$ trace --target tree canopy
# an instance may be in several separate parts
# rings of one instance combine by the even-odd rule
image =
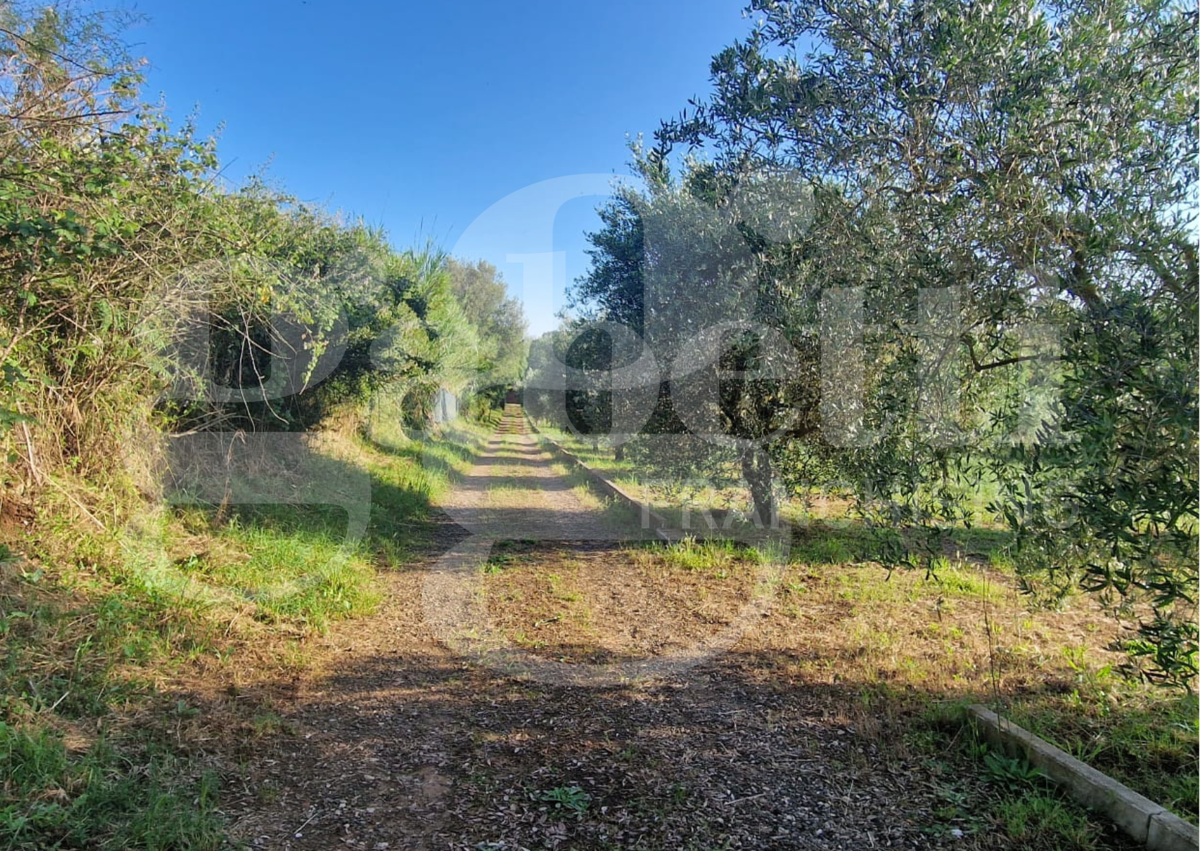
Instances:
[[[1014,531],[1013,556],[1030,582],[1047,575],[1059,588],[1078,583],[1139,615],[1142,638],[1127,645],[1151,676],[1185,681],[1196,673],[1197,391],[1197,11],[1168,0],[998,0],[988,3],[755,0],[747,11],[760,20],[751,36],[719,53],[712,62],[712,94],[661,127],[652,150],[634,155],[644,186],[626,191],[601,211],[602,229],[591,237],[594,265],[573,290],[586,318],[624,323],[654,352],[676,408],[692,387],[713,411],[700,430],[752,442],[775,461],[776,479],[799,487],[813,468],[798,459],[821,457],[820,469],[853,487],[860,512],[894,543],[895,560],[930,565],[949,526],[992,518]],[[708,366],[728,374],[714,384],[670,365],[696,362],[696,340],[721,325]],[[692,155],[676,166],[680,146]]]
[[[68,4],[37,11],[7,3],[0,6],[0,119],[0,302],[0,360],[4,369],[0,405],[5,423],[18,426],[27,474],[34,478],[63,464],[93,474],[114,473],[114,441],[137,424],[171,433],[205,430],[304,430],[335,414],[362,417],[373,394],[400,396],[411,421],[421,426],[435,391],[468,392],[484,372],[512,381],[522,367],[524,318],[487,265],[460,266],[433,245],[397,251],[383,232],[305,204],[257,179],[235,188],[221,182],[215,141],[200,139],[191,124],[175,125],[160,107],[140,99],[141,65],[124,51],[120,38],[125,19]]]
[[[527,354],[526,333],[527,325],[520,302],[508,295],[506,284],[494,265],[482,260],[467,262],[450,258],[447,263],[452,292],[469,320],[477,330],[479,338],[477,367],[480,385],[506,385],[518,382],[524,371]]]

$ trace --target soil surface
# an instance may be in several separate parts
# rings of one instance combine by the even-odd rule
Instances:
[[[801,662],[825,651],[805,638],[836,627],[852,606],[836,602],[797,619],[755,604],[762,567],[733,549],[715,567],[680,569],[663,547],[638,543],[568,481],[512,408],[472,470],[444,501],[445,532],[435,553],[383,574],[385,601],[376,615],[340,623],[322,640],[297,680],[274,692],[273,705],[287,731],[244,757],[245,788],[225,797],[235,834],[254,848],[305,849],[825,849],[1005,847],[984,836],[960,838],[954,824],[934,815],[942,804],[938,769],[887,746],[889,730],[870,720],[854,687],[841,687],[836,664],[820,679],[795,674]]]

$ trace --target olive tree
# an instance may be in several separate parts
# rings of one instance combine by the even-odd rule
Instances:
[[[653,157],[662,163],[679,144],[703,149],[723,174],[786,168],[811,181],[819,204],[794,275],[844,317],[838,326],[865,356],[855,394],[822,382],[825,423],[841,421],[845,469],[854,472],[863,505],[881,509],[875,516],[931,528],[970,517],[964,501],[982,480],[998,489],[990,508],[1014,529],[1016,562],[1031,574],[1045,570],[1101,593],[1141,618],[1142,639],[1128,648],[1149,659],[1148,674],[1186,683],[1196,672],[1196,627],[1197,121],[1196,8],[1170,0],[927,0],[898,2],[754,0],[748,11],[760,20],[753,34],[714,57],[712,95],[661,128]]]

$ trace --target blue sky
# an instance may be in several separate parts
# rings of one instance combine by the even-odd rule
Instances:
[[[149,19],[128,33],[136,51],[150,60],[147,96],[162,95],[176,120],[197,109],[200,129],[208,134],[222,123],[220,153],[234,181],[266,167],[269,178],[299,197],[385,227],[398,248],[429,238],[466,259],[483,257],[500,267],[514,295],[523,298],[534,334],[553,327],[563,284],[586,270],[584,231],[596,227],[594,209],[611,176],[627,174],[627,136],[652,134],[660,120],[676,115],[691,97],[707,93],[710,56],[749,31],[740,0],[628,0],[432,3],[314,0],[206,0],[141,0],[130,5]]]

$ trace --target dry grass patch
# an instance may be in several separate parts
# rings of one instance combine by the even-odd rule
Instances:
[[[665,655],[704,642],[731,624],[755,592],[757,564],[750,553],[728,559],[721,568],[691,569],[672,560],[669,549],[630,547],[583,550],[556,545],[506,542],[485,568],[484,590],[493,622],[508,639],[521,647],[558,660],[597,663]]]

